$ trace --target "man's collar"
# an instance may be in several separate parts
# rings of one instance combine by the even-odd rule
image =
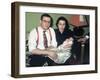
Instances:
[[[47,31],[51,28],[49,26],[49,29],[45,30],[44,30],[40,25],[39,28],[43,31]]]

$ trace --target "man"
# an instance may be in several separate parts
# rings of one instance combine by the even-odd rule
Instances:
[[[56,47],[57,45],[55,34],[54,30],[52,29],[50,25],[51,25],[52,21],[52,20],[51,16],[47,14],[43,14],[41,17],[40,24],[41,25],[31,31],[29,35],[29,44],[28,42],[29,46],[29,52],[33,54],[29,57],[31,57],[30,64],[30,66],[43,66],[46,62],[50,65],[52,65],[54,59],[55,60],[57,58],[57,54],[55,53],[56,52],[48,49],[46,48],[52,47]]]

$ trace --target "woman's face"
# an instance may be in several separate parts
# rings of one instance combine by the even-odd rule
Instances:
[[[64,31],[66,25],[64,20],[59,20],[58,24],[58,28],[61,33]]]

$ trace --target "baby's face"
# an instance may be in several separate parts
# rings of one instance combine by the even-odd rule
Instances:
[[[73,38],[71,37],[67,39],[64,41],[67,42],[73,41]]]
[[[73,38],[68,38],[70,39],[66,39],[63,43],[64,47],[66,45],[72,45],[73,43]]]
[[[69,41],[73,41],[73,38],[71,37],[67,40]]]

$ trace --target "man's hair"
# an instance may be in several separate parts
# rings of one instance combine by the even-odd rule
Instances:
[[[56,24],[57,28],[58,26],[58,24],[60,20],[66,21],[65,22],[65,30],[69,29],[69,25],[68,20],[64,17],[62,16],[58,18]]]
[[[43,17],[49,17],[50,19],[50,27],[53,26],[53,20],[51,16],[49,14],[45,13],[41,15],[41,20],[43,20]]]
[[[43,17],[49,17],[51,20],[51,16],[49,14],[45,13],[41,15],[41,20],[43,20]]]

